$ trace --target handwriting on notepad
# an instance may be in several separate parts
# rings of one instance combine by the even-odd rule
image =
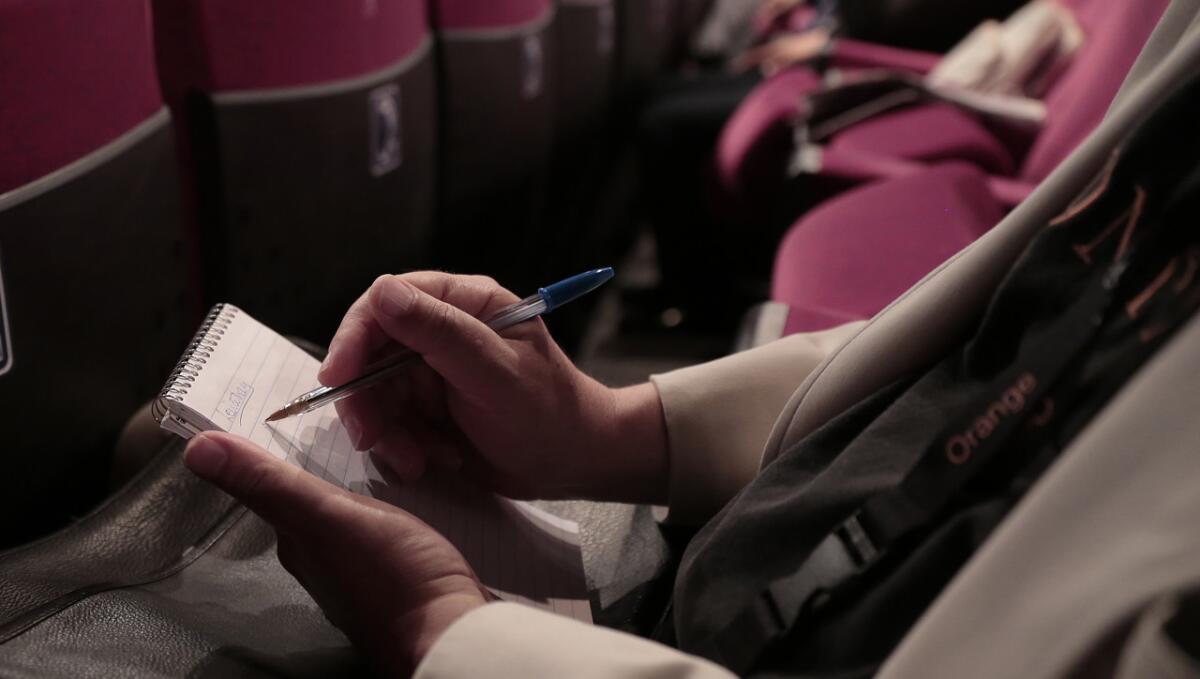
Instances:
[[[241,416],[255,389],[251,383],[243,380],[234,385],[223,398],[218,408],[219,412],[227,418],[229,422],[238,421],[241,425]]]

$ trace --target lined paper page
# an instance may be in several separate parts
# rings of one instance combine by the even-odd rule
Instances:
[[[413,485],[397,482],[371,454],[355,451],[332,405],[269,425],[263,419],[294,397],[317,386],[318,361],[281,336],[239,310],[184,400],[184,405],[209,421],[201,428],[215,428],[245,436],[273,454],[343,488],[387,501],[419,517],[451,541],[462,553],[485,585],[503,599],[525,603],[582,620],[591,621],[577,525],[528,505],[474,489],[452,477],[433,474]]]

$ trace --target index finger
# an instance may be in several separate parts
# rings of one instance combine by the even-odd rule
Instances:
[[[371,307],[369,288],[351,306],[330,343],[329,351],[318,375],[319,382],[327,386],[335,386],[360,376],[379,349],[394,341],[379,323]],[[491,278],[483,276],[463,276],[434,271],[422,271],[399,275],[401,279],[429,295],[478,318],[486,318],[506,306],[520,300],[516,295],[503,288]]]

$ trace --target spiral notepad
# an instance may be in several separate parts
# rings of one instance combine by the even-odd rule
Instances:
[[[221,430],[245,436],[273,454],[343,488],[387,501],[421,518],[457,546],[485,585],[502,598],[527,603],[585,621],[591,619],[576,525],[528,505],[474,489],[452,477],[432,475],[415,484],[401,484],[369,453],[355,451],[332,406],[267,425],[263,419],[296,395],[316,387],[319,362],[291,342],[236,307],[226,304],[214,306],[170,375],[152,409],[161,427],[187,439],[202,431]]]

